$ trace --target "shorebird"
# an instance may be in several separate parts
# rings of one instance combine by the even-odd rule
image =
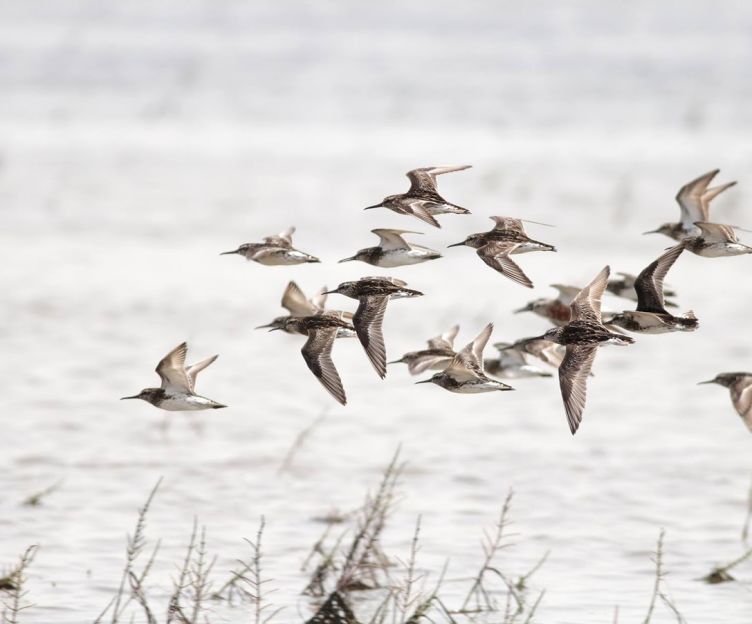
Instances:
[[[681,214],[679,223],[664,223],[657,229],[644,233],[661,233],[675,240],[679,241],[689,236],[697,235],[698,231],[695,223],[699,221],[705,222],[709,220],[709,209],[711,200],[724,191],[736,184],[735,180],[715,187],[708,188],[710,183],[720,170],[715,169],[700,176],[681,187],[675,198],[679,205]]]
[[[427,341],[428,345],[428,349],[406,353],[403,357],[387,364],[402,363],[408,364],[408,370],[411,375],[416,375],[428,370],[443,370],[449,365],[456,354],[453,347],[454,340],[459,330],[459,325],[455,325],[444,333]]]
[[[484,368],[485,372],[499,378],[506,379],[512,379],[536,377],[553,377],[552,373],[543,370],[527,362],[525,351],[515,348],[512,343],[503,342],[499,342],[493,345],[498,349],[498,357],[484,360]]]
[[[421,233],[405,230],[381,228],[370,230],[380,238],[379,245],[359,250],[354,256],[340,260],[339,263],[358,260],[376,266],[390,268],[421,263],[442,257],[438,252],[421,246],[409,243],[403,238],[402,234],[419,234]]]
[[[302,317],[295,317],[291,316],[284,319],[282,327],[276,328],[287,332],[307,335],[308,339],[301,350],[304,359],[309,369],[329,393],[342,405],[346,405],[346,395],[340,377],[331,357],[332,348],[335,340],[343,330],[352,330],[352,326],[347,322],[336,316],[328,313]]]
[[[142,399],[161,409],[169,411],[188,411],[224,408],[226,406],[205,397],[195,394],[194,390],[197,374],[215,361],[219,355],[212,356],[190,366],[186,367],[185,362],[187,351],[187,343],[183,342],[165,356],[158,364],[156,370],[162,381],[160,388],[145,388],[137,395],[124,397],[120,400],[133,399]]]
[[[609,279],[606,290],[616,296],[636,302],[638,300],[635,288],[635,284],[637,277],[631,274],[622,272],[615,273],[618,277]],[[679,307],[676,303],[667,299],[668,298],[677,296],[676,291],[666,288],[664,284],[663,296],[664,294],[664,305],[667,307]]]
[[[493,324],[489,323],[476,338],[455,355],[448,367],[443,371],[435,374],[429,379],[417,382],[417,384],[432,383],[452,392],[465,394],[512,390],[514,389],[506,384],[492,379],[486,375],[483,369],[483,363],[482,354],[493,330]]]
[[[690,236],[683,239],[682,243],[687,250],[697,255],[705,257],[727,257],[752,253],[752,247],[740,243],[734,230],[734,226],[699,221],[694,223],[702,233],[698,236]]]
[[[440,224],[433,216],[447,213],[464,214],[469,214],[470,211],[447,201],[438,193],[436,176],[447,173],[468,169],[472,165],[463,165],[461,166],[442,166],[419,168],[410,171],[406,174],[411,183],[410,189],[405,193],[388,196],[379,204],[366,207],[365,210],[377,208],[387,208],[399,214],[414,216],[435,227],[440,228]]]
[[[718,374],[714,379],[702,382],[699,384],[717,384],[729,389],[732,402],[737,412],[751,432],[752,430],[752,373],[746,372],[731,372]]]
[[[559,367],[565,355],[565,347],[554,342],[537,337],[519,339],[511,344],[503,342],[495,343],[494,347],[501,351],[514,350],[524,354],[534,357],[555,368]]]
[[[650,264],[640,273],[635,282],[634,288],[637,296],[637,307],[635,311],[624,311],[613,316],[609,320],[609,324],[637,333],[647,333],[654,334],[678,331],[694,331],[698,326],[698,321],[694,313],[690,311],[684,316],[674,316],[667,311],[664,304],[663,281],[666,275],[684,249],[685,244],[681,243],[671,248]]]
[[[571,321],[563,327],[554,327],[540,337],[566,346],[566,354],[559,368],[559,377],[561,392],[571,433],[575,434],[580,424],[586,401],[587,382],[598,347],[608,343],[623,345],[631,344],[635,341],[629,337],[609,331],[601,322],[601,300],[611,270],[607,265],[586,287],[581,290],[571,303]]]
[[[364,277],[356,281],[343,282],[335,289],[325,294],[337,293],[358,300],[359,304],[353,318],[353,324],[358,337],[378,375],[383,379],[386,375],[386,355],[382,327],[383,319],[388,301],[392,299],[422,296],[421,292],[406,287],[406,282],[395,278],[383,277]]]
[[[234,251],[223,252],[219,255],[229,255],[236,254],[244,256],[247,260],[251,260],[264,265],[295,265],[305,263],[319,263],[320,259],[296,249],[292,245],[292,235],[295,231],[295,227],[291,227],[279,234],[264,237],[262,243],[248,243],[241,245]]]
[[[532,239],[525,233],[522,220],[508,217],[495,216],[490,218],[495,224],[494,228],[489,231],[470,235],[464,241],[450,245],[447,247],[468,246],[475,249],[478,256],[489,266],[509,279],[529,288],[533,287],[531,280],[527,277],[519,266],[511,259],[510,255],[538,251],[556,251],[555,247]]]
[[[552,284],[551,287],[556,289],[560,294],[555,298],[540,298],[529,302],[524,307],[514,310],[513,313],[531,312],[546,319],[556,326],[564,326],[570,321],[570,306],[571,302],[581,289],[578,287],[559,284]]]
[[[325,313],[329,315],[333,315],[345,321],[351,321],[353,314],[345,311],[324,310],[327,298],[325,286],[309,300],[295,281],[290,281],[284,291],[280,305],[288,311],[290,315],[277,317],[269,323],[256,327],[256,329],[268,328],[272,331],[281,330],[287,333],[298,333],[294,325],[287,325],[286,320],[291,317],[302,317]],[[353,328],[341,328],[337,337],[349,337],[355,335]]]

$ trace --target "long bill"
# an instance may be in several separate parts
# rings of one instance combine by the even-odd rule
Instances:
[[[129,396],[123,397],[119,400],[137,399],[141,397],[138,395],[133,395],[135,396]]]
[[[380,204],[369,206],[364,208],[364,210],[374,209],[383,207],[383,205],[381,202]]]
[[[231,251],[222,252],[218,255],[230,255],[239,253],[239,250],[235,250]]]
[[[711,379],[713,380],[709,380],[700,382],[699,381],[697,385],[711,384],[716,383],[716,381],[715,379]]]
[[[431,383],[432,381],[432,379],[426,379],[428,380],[424,380],[415,382],[416,385],[421,384],[427,383]]]
[[[463,246],[465,245],[465,241],[457,243],[448,245],[447,248],[455,247],[459,246]]]

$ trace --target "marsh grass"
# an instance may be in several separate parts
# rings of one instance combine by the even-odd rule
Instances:
[[[0,624],[19,624],[19,614],[33,606],[27,599],[29,592],[25,589],[26,581],[26,571],[33,561],[38,549],[35,544],[27,548],[21,556],[16,566],[7,574],[0,578],[0,589],[8,594],[7,600],[0,601],[1,608],[0,619]]]
[[[61,479],[44,489],[29,496],[20,503],[24,506],[36,507],[41,505],[44,500],[50,495],[60,489],[64,480]]]
[[[678,624],[686,624],[686,621],[673,602],[668,595],[665,585],[665,578],[667,574],[664,568],[663,561],[665,530],[661,528],[658,539],[655,552],[652,558],[655,564],[654,584],[648,608],[643,624],[650,624],[657,604],[659,600],[675,617]]]

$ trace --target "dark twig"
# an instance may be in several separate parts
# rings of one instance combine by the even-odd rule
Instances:
[[[18,617],[21,612],[33,606],[25,602],[28,592],[24,588],[26,581],[26,570],[33,560],[38,549],[37,545],[32,545],[27,548],[21,556],[18,563],[13,570],[0,581],[2,585],[0,588],[10,593],[10,601],[2,603],[3,609],[1,616],[1,620],[2,624],[18,624]]]

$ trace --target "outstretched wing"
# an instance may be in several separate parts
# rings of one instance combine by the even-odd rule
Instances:
[[[306,316],[316,313],[316,308],[308,300],[302,290],[295,281],[290,281],[287,286],[283,294],[281,302],[281,306],[287,310],[293,316]]]
[[[212,356],[192,365],[188,366],[185,370],[189,380],[191,393],[195,391],[196,378],[199,373],[213,363],[218,358],[217,354]]]
[[[468,343],[461,351],[456,354],[447,370],[453,377],[467,379],[473,377],[477,377],[483,374],[483,351],[490,337],[493,330],[493,324],[489,323],[472,342]]]
[[[707,188],[701,197],[701,210],[702,216],[701,221],[709,221],[709,216],[710,202],[721,193],[737,184],[736,180],[728,183],[722,184],[711,188]]]
[[[385,311],[389,300],[388,296],[374,296],[362,297],[358,308],[353,318],[353,322],[357,335],[378,375],[383,379],[386,375],[386,356],[382,325]]]
[[[693,223],[701,230],[703,238],[708,242],[715,242],[726,243],[724,242],[734,243],[738,242],[738,238],[733,227],[729,225],[706,222],[700,221]]]
[[[309,336],[301,351],[304,359],[308,367],[328,392],[342,405],[346,405],[346,396],[340,377],[331,357],[331,352],[338,330],[336,326],[313,330],[309,331]]]
[[[441,226],[435,218],[428,211],[427,206],[428,202],[421,200],[416,200],[409,203],[409,208],[414,216],[427,223],[437,228],[441,228]]]
[[[185,368],[185,362],[187,351],[187,343],[183,342],[167,354],[157,365],[156,370],[162,381],[161,388],[176,390],[180,392],[192,392],[192,384]]]
[[[506,277],[517,283],[529,288],[533,287],[532,281],[526,276],[522,270],[509,256],[518,246],[517,244],[494,241],[487,244],[477,249],[476,253],[486,264]]]
[[[432,338],[427,341],[430,349],[453,349],[454,340],[459,332],[459,325],[454,325],[447,331],[438,336]]]
[[[495,223],[494,230],[509,232],[513,232],[521,234],[525,234],[523,223],[521,219],[501,216],[493,216],[489,218]]]
[[[402,249],[409,250],[410,246],[401,235],[409,233],[414,234],[421,234],[417,232],[405,230],[377,228],[370,231],[380,238],[379,246],[385,250],[397,250]]]
[[[436,188],[437,184],[436,176],[446,173],[464,170],[470,168],[471,164],[461,166],[439,166],[420,168],[412,170],[406,174],[412,184],[408,193],[417,194],[437,194]]]
[[[275,246],[289,249],[292,248],[292,236],[296,228],[292,226],[276,235],[271,235],[263,238],[264,243]]]
[[[697,221],[706,220],[703,214],[702,197],[713,178],[720,172],[718,168],[702,175],[682,186],[676,196],[676,200],[679,204],[681,212],[681,220],[682,228],[687,231],[693,230],[693,224]]]
[[[671,248],[645,268],[636,279],[634,287],[638,298],[637,311],[665,314],[663,284],[666,274],[684,249],[684,245],[680,244]]]
[[[599,273],[588,285],[579,292],[570,305],[572,320],[584,320],[601,323],[601,302],[602,296],[607,284],[610,273],[610,267],[606,265]]]
[[[586,405],[587,379],[590,373],[597,350],[596,346],[577,346],[569,345],[566,349],[566,354],[559,368],[559,374],[560,388],[571,433],[575,434],[582,420],[582,414]]]

